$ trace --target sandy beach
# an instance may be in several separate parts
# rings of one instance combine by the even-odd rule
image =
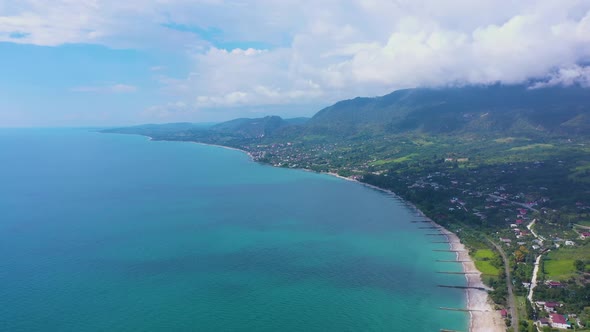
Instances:
[[[485,331],[494,332],[500,332],[505,331],[506,326],[498,311],[494,310],[493,305],[486,292],[478,289],[466,289],[467,301],[467,309],[474,310],[470,312],[470,331],[475,332],[481,332]],[[443,231],[447,234],[451,250],[457,250],[457,260],[466,261],[462,263],[464,272],[479,272],[476,274],[466,274],[467,286],[472,287],[481,287],[488,288],[483,284],[479,271],[477,270],[473,261],[470,257],[464,246],[460,241],[457,235],[441,227]]]
[[[493,304],[485,291],[474,289],[466,289],[467,309],[470,310],[470,324],[469,331],[474,332],[505,332],[506,326],[499,312],[495,310]],[[446,234],[451,250],[457,250],[457,260],[466,261],[462,263],[463,271],[470,273],[476,272],[476,274],[466,274],[467,287],[478,287],[489,288],[482,283],[481,274],[477,269],[467,250],[456,234],[449,231],[424,215],[424,213],[408,201],[402,201],[423,218],[430,221],[434,226],[439,227],[444,234]],[[394,192],[348,178],[340,176],[334,173],[327,174],[349,181],[353,181],[371,188],[385,192],[392,195],[401,200]]]

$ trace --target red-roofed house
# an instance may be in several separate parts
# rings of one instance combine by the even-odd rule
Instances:
[[[562,284],[559,282],[553,281],[550,281],[546,282],[546,285],[550,287],[551,288],[555,288],[562,287]]]
[[[590,232],[583,232],[580,234],[580,238],[583,239],[590,238]]]
[[[554,314],[550,314],[551,324],[552,327],[555,328],[566,329],[570,328],[570,325],[567,321],[563,315],[552,313]]]
[[[519,225],[523,223],[523,220],[522,219],[518,219],[515,221],[517,225]]]
[[[548,313],[555,312],[556,308],[561,306],[561,304],[556,302],[546,302],[544,305],[544,307],[545,311],[550,312]]]

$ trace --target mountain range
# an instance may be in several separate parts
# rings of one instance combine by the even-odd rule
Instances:
[[[209,126],[187,123],[151,125],[112,129],[107,131],[135,133],[166,139],[190,138],[206,141],[294,139],[304,137],[317,137],[325,139],[349,139],[413,133],[432,135],[461,135],[490,137],[523,136],[534,138],[577,135],[586,136],[590,134],[590,89],[577,86],[564,87],[558,86],[533,89],[522,85],[511,86],[492,85],[442,88],[422,88],[398,90],[381,97],[351,99],[338,102],[317,112],[312,118],[284,119],[278,116],[269,116],[255,119],[241,118]]]

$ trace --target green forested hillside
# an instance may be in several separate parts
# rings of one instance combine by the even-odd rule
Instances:
[[[573,133],[586,134],[590,124],[590,91],[581,87],[530,89],[524,86],[482,86],[473,87],[430,89],[410,89],[396,91],[386,96],[374,98],[358,98],[339,102],[318,112],[308,123],[308,127],[314,131],[328,133],[341,136],[354,135],[364,132],[383,134],[418,132],[426,134],[462,134],[495,135],[529,134],[537,136]]]

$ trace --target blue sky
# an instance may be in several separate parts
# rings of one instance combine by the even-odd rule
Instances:
[[[165,74],[174,77],[182,77],[188,70],[189,65],[186,57],[154,50],[112,49],[101,45],[83,44],[72,44],[53,46],[43,46],[8,43],[0,43],[0,53],[2,57],[0,64],[0,105],[3,109],[0,113],[2,122],[28,126],[61,125],[112,124],[135,122],[133,118],[141,118],[142,111],[166,98],[160,91],[159,76]]]
[[[236,117],[255,117],[273,114],[284,116],[308,116],[338,100],[360,96],[381,95],[400,88],[465,84],[517,84],[533,80],[542,85],[590,84],[590,31],[590,2],[582,0],[543,0],[499,1],[438,0],[392,1],[367,0],[283,1],[258,0],[242,1],[206,0],[127,1],[101,0],[10,1],[0,0],[0,126],[102,126],[185,121],[198,122],[222,121]]]

